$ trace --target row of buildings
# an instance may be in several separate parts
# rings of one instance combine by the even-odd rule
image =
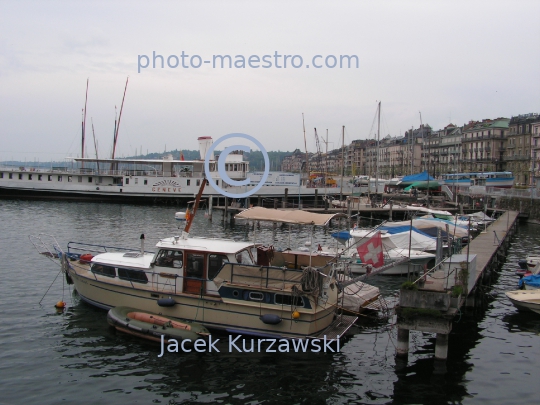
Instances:
[[[343,150],[337,149],[327,153],[307,153],[308,165],[306,165],[306,153],[297,149],[292,155],[284,158],[281,169],[290,172],[305,172],[309,166],[309,172],[324,172],[336,175],[341,173],[343,165],[345,175],[366,175],[374,177],[388,178],[416,173],[426,170],[436,178],[445,173],[505,171],[511,171],[515,178],[515,185],[532,186],[536,177],[540,178],[540,114],[532,113],[508,118],[485,119],[481,121],[472,121],[460,127],[451,124],[440,130],[434,130],[428,125],[423,125],[419,128],[410,130],[400,137],[387,136],[379,141],[373,139],[363,140],[355,140]]]

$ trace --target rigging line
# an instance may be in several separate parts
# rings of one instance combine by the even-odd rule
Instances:
[[[45,293],[41,299],[38,303],[38,305],[41,305],[41,303],[44,298],[56,280],[58,276],[58,275],[62,273],[62,270],[60,270],[50,285]]]

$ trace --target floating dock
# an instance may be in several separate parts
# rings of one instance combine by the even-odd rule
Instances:
[[[461,311],[463,306],[474,306],[476,293],[483,284],[489,284],[492,272],[498,270],[505,259],[511,238],[516,231],[519,214],[517,211],[506,211],[483,232],[474,239],[464,248],[460,254],[454,254],[440,263],[436,267],[407,286],[402,286],[399,304],[396,308],[397,316],[398,341],[395,354],[400,357],[407,357],[409,350],[409,337],[410,331],[416,331],[436,333],[435,359],[446,360],[448,352],[448,336],[451,331],[453,318]]]

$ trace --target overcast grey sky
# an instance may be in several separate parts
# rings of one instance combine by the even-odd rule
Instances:
[[[186,1],[180,2],[94,1],[58,2],[0,1],[0,160],[20,159],[45,161],[80,155],[81,110],[84,106],[86,79],[90,79],[87,114],[87,149],[90,157],[94,157],[90,120],[92,116],[101,157],[110,157],[116,105],[119,111],[127,75],[129,79],[116,156],[131,155],[142,147],[142,152],[198,148],[196,138],[203,135],[216,139],[230,132],[242,132],[257,137],[268,150],[303,150],[302,112],[305,116],[309,150],[315,151],[313,127],[323,136],[328,128],[332,148],[341,146],[341,125],[346,126],[346,142],[375,136],[373,124],[378,99],[382,101],[382,135],[400,136],[406,129],[419,126],[420,118],[437,130],[451,122],[460,126],[469,121],[540,111],[540,1],[482,1],[226,1]],[[198,68],[168,68],[166,56],[183,53],[211,61],[214,54],[243,55],[301,55],[304,65],[300,68],[231,68],[214,68],[207,63]],[[316,56],[343,55],[358,55],[358,68],[306,68]],[[138,73],[138,55],[152,55],[153,51],[165,57],[165,68],[147,68]]]

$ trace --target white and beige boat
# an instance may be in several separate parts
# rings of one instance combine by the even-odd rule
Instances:
[[[340,288],[337,278],[337,264],[328,264],[328,260],[321,262],[321,268],[304,255],[280,252],[249,242],[189,237],[189,229],[194,215],[191,216],[182,235],[162,239],[156,244],[157,253],[144,252],[144,242],[140,249],[128,251],[120,250],[100,252],[96,245],[70,242],[65,253],[55,244],[53,253],[60,257],[68,280],[73,282],[82,301],[104,309],[126,306],[172,318],[198,322],[211,330],[279,338],[334,337],[344,334],[358,317],[338,314]],[[334,215],[297,212],[301,223],[308,214],[307,223],[313,223],[314,218],[321,224],[327,223]],[[202,195],[202,186],[197,199]]]
[[[520,290],[510,291],[505,293],[515,307],[519,310],[529,310],[540,314],[540,289],[535,289],[533,290]]]

